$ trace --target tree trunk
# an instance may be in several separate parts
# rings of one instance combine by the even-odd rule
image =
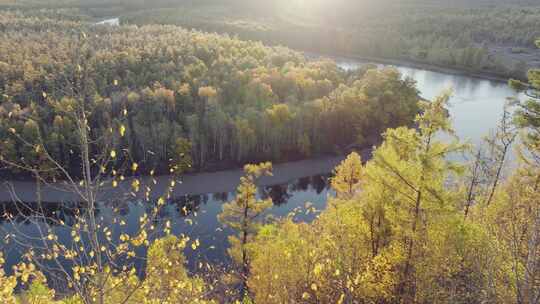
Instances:
[[[417,225],[420,215],[423,188],[426,178],[424,170],[424,167],[421,174],[418,189],[416,189],[415,207],[412,216],[411,236],[406,240],[407,246],[407,255],[402,279],[398,287],[398,303],[414,303],[416,294],[415,285],[411,276],[413,266],[412,263],[414,247],[414,239],[417,229]],[[431,133],[427,135],[426,145],[423,152],[427,155],[429,153],[431,146],[432,135]]]
[[[540,209],[538,209],[535,219],[533,228],[531,232],[532,234],[528,242],[528,251],[525,270],[523,282],[522,287],[522,300],[524,304],[534,304],[538,303],[538,298],[539,296],[537,288],[535,288],[536,275],[538,271],[538,248],[540,244]]]
[[[241,242],[242,254],[242,264],[241,268],[242,274],[241,273],[242,279],[242,285],[241,296],[243,300],[249,293],[249,288],[247,283],[249,274],[249,263],[246,248],[248,241],[248,233],[249,233],[248,229],[249,205],[249,198],[246,196],[245,201],[242,224],[242,238]]]
[[[518,293],[521,295],[521,302],[524,304],[535,304],[539,302],[540,298],[540,294],[538,288],[535,288],[537,277],[539,257],[538,256],[538,251],[540,244],[540,208],[537,208],[536,215],[533,227],[531,231],[532,234],[528,242],[528,250],[524,276],[521,286],[521,292]],[[536,179],[534,187],[534,193],[537,192],[540,179],[540,175]]]
[[[475,196],[475,189],[478,184],[480,164],[481,162],[481,151],[479,150],[476,156],[474,168],[472,174],[472,179],[468,190],[467,201],[465,206],[464,217],[466,219],[468,215],[470,207],[471,206]]]
[[[509,146],[505,144],[503,151],[503,153],[500,160],[499,160],[495,178],[492,185],[489,196],[486,202],[486,205],[489,206],[492,201],[493,198],[501,176],[505,161],[506,156]]]

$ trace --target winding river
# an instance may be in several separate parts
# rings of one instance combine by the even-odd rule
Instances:
[[[242,173],[239,169],[229,171],[191,175],[179,180],[172,196],[159,216],[163,220],[171,220],[173,233],[178,235],[187,234],[193,239],[200,239],[201,247],[195,251],[188,247],[185,252],[190,268],[194,269],[202,260],[227,264],[226,250],[228,230],[222,228],[217,219],[217,215],[221,212],[222,204],[234,197],[234,191]],[[504,104],[508,97],[518,97],[505,83],[406,67],[398,67],[399,71],[406,77],[410,77],[416,80],[418,88],[424,98],[431,99],[445,89],[453,88],[454,94],[451,100],[450,113],[456,133],[461,138],[477,145],[481,143],[482,137],[494,129],[502,113]],[[341,161],[341,157],[330,157],[276,165],[273,177],[263,180],[260,191],[261,197],[271,197],[275,204],[270,213],[276,216],[286,216],[290,214],[297,220],[306,221],[312,220],[320,210],[324,209],[328,196],[333,194],[328,186],[328,177],[334,166]],[[112,216],[113,210],[126,221],[128,231],[135,231],[138,224],[138,219],[150,206],[138,197],[113,197],[113,192],[108,193],[105,189],[103,196],[108,198],[108,202],[101,205],[99,213],[104,218]],[[44,188],[43,201],[50,202],[45,211],[51,216],[69,222],[74,210],[56,203],[74,201],[73,196],[61,189]],[[0,201],[9,202],[16,198],[28,202],[34,201],[34,185],[30,183],[0,183]],[[0,220],[0,240],[5,233],[20,233],[39,238],[39,225],[26,221],[21,217],[15,217],[14,221]],[[21,247],[0,242],[0,250],[5,250],[8,269],[20,259]],[[170,181],[169,177],[159,177],[150,198],[155,200]],[[365,63],[360,61],[343,58],[334,58],[343,69],[353,69]],[[68,241],[71,237],[67,229],[58,227],[57,232],[62,240]],[[3,203],[4,208],[14,210],[14,203]],[[154,183],[152,179],[146,179],[145,183]],[[119,187],[128,186],[129,181]]]

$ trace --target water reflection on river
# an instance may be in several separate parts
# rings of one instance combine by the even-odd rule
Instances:
[[[191,270],[201,261],[207,261],[217,264],[227,264],[226,250],[227,246],[227,237],[232,231],[223,228],[217,220],[217,215],[221,212],[222,204],[234,198],[235,192],[224,192],[211,194],[193,195],[187,195],[168,201],[165,207],[160,211],[156,220],[160,222],[171,221],[172,233],[176,235],[188,235],[192,239],[199,239],[202,245],[195,251],[188,248],[185,252]],[[311,221],[325,206],[327,196],[331,194],[328,185],[328,175],[318,175],[309,177],[304,177],[288,183],[261,187],[258,194],[262,198],[271,198],[275,205],[266,216],[281,217],[291,216],[297,221]],[[43,203],[42,211],[45,217],[39,219],[40,224],[36,226],[36,220],[29,221],[28,217],[35,213],[35,204],[14,204],[10,202],[0,203],[0,214],[14,216],[8,220],[5,216],[0,218],[0,237],[11,233],[36,237],[40,236],[40,230],[51,223],[61,243],[70,244],[71,238],[69,227],[75,223],[74,216],[82,206],[76,203],[65,202],[61,203]],[[123,232],[133,235],[137,232],[139,219],[144,213],[150,213],[156,202],[129,201],[128,200],[101,202],[97,211],[97,218],[104,218],[103,222],[114,217],[119,221],[124,220],[127,224]],[[5,253],[7,268],[19,261],[24,248],[11,243],[0,247]],[[58,221],[64,222],[67,227],[54,225]],[[138,256],[144,256],[144,252],[139,252]],[[47,223],[43,223],[44,218],[48,218]]]
[[[463,140],[467,140],[475,144],[481,143],[483,137],[495,128],[503,112],[503,107],[508,98],[514,97],[523,98],[524,96],[515,92],[506,83],[460,75],[449,74],[401,66],[395,67],[401,72],[404,77],[410,77],[415,80],[422,97],[428,99],[432,99],[448,88],[453,90],[453,95],[450,101],[450,114],[455,131],[457,136]],[[335,58],[338,65],[347,70],[357,68],[366,63],[361,61],[342,58]]]

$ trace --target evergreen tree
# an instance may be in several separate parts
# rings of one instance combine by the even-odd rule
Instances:
[[[229,237],[229,241],[232,247],[229,252],[234,261],[239,265],[239,274],[242,285],[241,296],[244,297],[248,295],[249,291],[247,282],[249,277],[250,258],[248,254],[247,246],[257,232],[260,226],[260,218],[263,213],[272,206],[272,199],[261,200],[257,198],[258,191],[256,182],[260,177],[271,175],[272,168],[272,164],[267,162],[256,165],[249,164],[244,167],[245,176],[241,178],[237,191],[236,198],[223,206],[223,210],[218,219],[225,225],[233,229],[237,234]]]
[[[336,167],[334,172],[334,176],[331,181],[332,188],[336,191],[338,197],[343,198],[350,198],[359,190],[360,186],[359,184],[362,178],[362,163],[361,158],[359,154],[354,152],[349,154],[345,160],[341,164]]]

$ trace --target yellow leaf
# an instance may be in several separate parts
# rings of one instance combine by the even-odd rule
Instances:
[[[133,188],[135,192],[138,192],[140,188],[140,183],[138,179],[134,179],[136,180],[133,180],[132,184],[132,188]]]
[[[116,151],[115,150],[111,150],[110,154],[111,158],[114,158],[112,159],[116,158]]]
[[[121,125],[120,128],[120,133],[121,137],[124,137],[126,130],[125,126],[123,125]]]
[[[321,264],[317,263],[314,268],[314,273],[315,275],[319,275],[321,273],[323,266]]]

